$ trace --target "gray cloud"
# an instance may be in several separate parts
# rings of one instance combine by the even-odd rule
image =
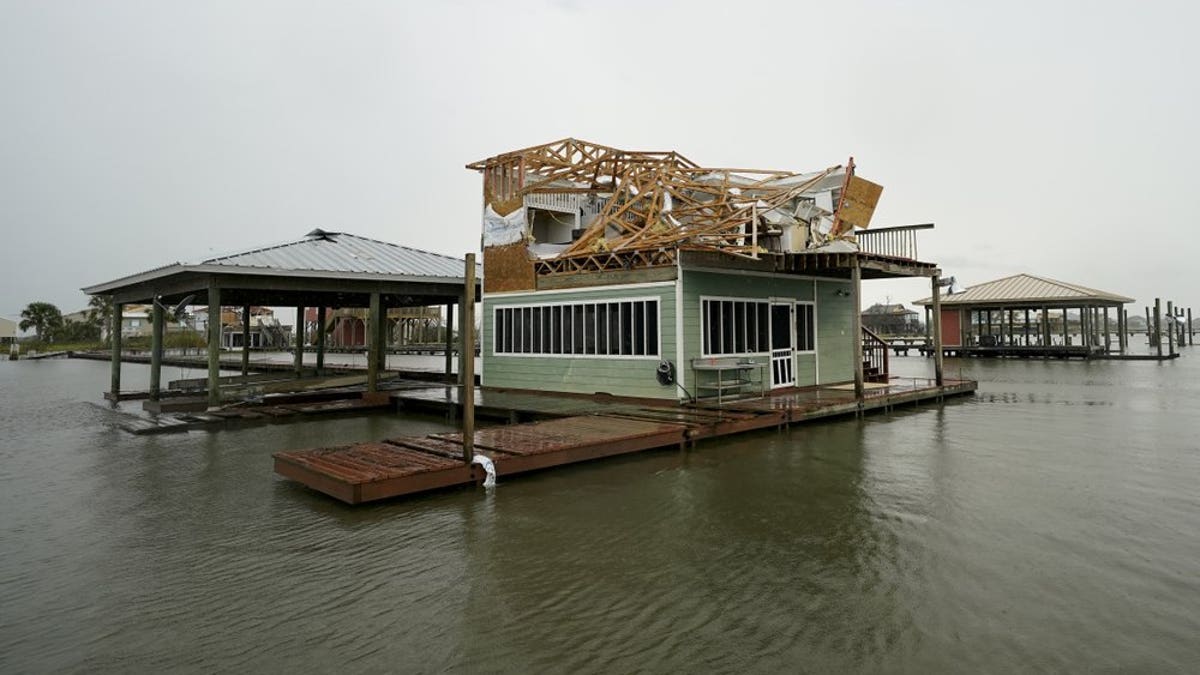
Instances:
[[[1157,294],[1195,303],[1195,292],[1181,283],[1200,251],[1191,221],[1200,210],[1190,168],[1197,154],[1197,48],[1189,32],[1198,11],[1186,3],[1091,3],[1085,12],[1051,2],[977,7],[962,3],[439,3],[203,2],[7,3],[0,24],[0,257],[0,315],[12,316],[31,300],[46,299],[70,311],[87,302],[77,288],[160,264],[297,236],[318,225],[458,255],[478,244],[479,181],[462,164],[502,151],[570,135],[628,148],[676,149],[705,164],[811,169],[856,158],[862,174],[887,186],[875,222],[881,225],[936,221],[938,228],[922,239],[922,256],[941,262],[946,271],[977,282],[1023,270],[1133,295],[1143,304]],[[928,284],[920,281],[868,282],[863,301],[920,297]]]

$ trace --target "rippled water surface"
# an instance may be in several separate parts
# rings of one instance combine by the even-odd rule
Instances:
[[[493,493],[467,489],[352,509],[273,475],[270,454],[275,450],[446,430],[443,419],[394,416],[360,417],[141,438],[115,430],[111,413],[96,404],[108,380],[108,364],[84,361],[0,362],[0,672],[253,671],[782,671],[838,672],[1195,671],[1200,648],[1200,351],[1171,363],[948,362],[948,372],[980,380],[975,398],[702,444],[692,452],[658,451],[503,481]],[[894,370],[924,375],[926,359],[894,358]],[[145,386],[145,366],[126,365],[126,387]]]

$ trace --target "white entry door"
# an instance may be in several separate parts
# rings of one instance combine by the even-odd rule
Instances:
[[[796,382],[794,366],[794,304],[789,302],[772,302],[771,307],[770,323],[771,341],[771,366],[772,388],[777,388],[794,386]]]

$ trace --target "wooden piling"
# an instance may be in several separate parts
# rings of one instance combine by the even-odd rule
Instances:
[[[454,314],[455,310],[454,303],[447,303],[446,308],[445,333],[445,375],[448,380],[452,373],[454,336]]]
[[[860,403],[864,397],[864,391],[863,336],[861,318],[861,269],[856,256],[851,269],[851,284],[852,338],[854,373],[854,389],[856,398]]]
[[[944,384],[943,361],[942,326],[942,316],[940,298],[940,274],[936,274],[931,277],[932,294],[933,332],[933,347],[935,362],[935,382],[939,387]],[[861,357],[859,361],[861,365]]]
[[[1157,356],[1161,359],[1163,355],[1161,327],[1161,302],[1159,298],[1155,298],[1154,313],[1154,340],[1156,348]]]
[[[295,334],[294,371],[297,378],[301,377],[303,370],[303,361],[305,341],[305,318],[304,320],[305,307],[299,304],[296,308]]]
[[[475,408],[474,403],[474,340],[475,308],[475,253],[467,253],[465,263],[464,320],[460,330],[463,336],[462,347],[464,356],[463,367],[462,403],[463,407],[463,460],[469,464],[473,461],[474,449]]]
[[[159,400],[161,393],[161,373],[163,350],[164,311],[160,301],[157,297],[152,302],[151,359],[150,367],[149,400],[154,401]]]
[[[119,401],[121,382],[123,304],[114,302],[112,306],[112,319],[110,329],[111,357],[111,372],[110,389],[113,401]]]
[[[1194,333],[1192,319],[1192,309],[1189,307],[1187,310],[1187,326],[1188,342],[1188,346],[1194,346]]]
[[[251,308],[248,304],[243,306],[242,311],[242,350],[241,373],[243,377],[248,376],[249,372],[250,350],[250,316]]]
[[[221,335],[221,288],[213,283],[208,290],[208,326],[209,330],[207,350],[208,362],[208,403],[211,408],[220,405],[220,357]]]
[[[1168,350],[1168,356],[1173,357],[1175,354],[1175,344],[1177,336],[1177,329],[1173,301],[1167,300],[1167,315],[1168,321],[1167,328],[1168,340],[1167,338]]]
[[[318,376],[324,376],[324,364],[326,341],[326,308],[323,303],[317,308],[317,325],[318,323],[317,336],[316,371]]]
[[[381,294],[373,291],[370,295],[369,306],[369,325],[370,329],[367,338],[369,342],[367,364],[367,389],[370,394],[378,391],[378,372],[379,354],[381,346],[378,336],[378,325],[382,318],[381,303]]]
[[[1114,309],[1116,325],[1115,330],[1117,342],[1116,349],[1118,353],[1124,353],[1124,345],[1123,338],[1124,332],[1123,309],[1121,306],[1116,306]]]

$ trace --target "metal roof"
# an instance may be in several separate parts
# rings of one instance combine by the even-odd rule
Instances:
[[[318,229],[312,231],[302,239],[204,260],[201,264],[223,266],[335,272],[430,277],[462,278],[464,261],[451,257],[345,233],[327,232]]]
[[[194,272],[353,279],[369,279],[444,282],[462,281],[464,274],[464,260],[456,258],[350,234],[316,229],[301,239],[210,258],[197,263],[175,263],[82,289],[88,294],[105,293],[121,287],[184,272]],[[482,278],[482,266],[477,264],[477,276]]]
[[[1079,285],[1028,274],[1019,274],[988,282],[973,285],[963,292],[943,295],[940,300],[942,306],[957,305],[1046,302],[1057,303],[1070,301],[1108,303],[1127,303],[1134,302],[1133,298],[1123,296]],[[914,302],[920,305],[932,305],[932,297],[927,297]]]

